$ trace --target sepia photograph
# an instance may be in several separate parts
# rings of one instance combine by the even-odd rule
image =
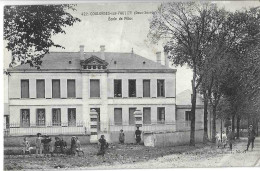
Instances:
[[[260,1],[122,1],[79,1],[71,2],[65,1],[5,1],[1,4],[2,26],[2,87],[3,152],[3,170],[78,170],[196,168],[260,167]]]

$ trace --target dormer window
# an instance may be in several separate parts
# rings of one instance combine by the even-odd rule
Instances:
[[[82,69],[87,70],[99,70],[106,69],[108,64],[106,61],[99,58],[95,56],[91,56],[91,57],[85,60],[81,60],[81,63]]]

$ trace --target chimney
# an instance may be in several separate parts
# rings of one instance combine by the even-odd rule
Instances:
[[[80,45],[80,60],[84,60],[84,45]]]
[[[105,52],[104,54],[105,50],[105,45],[100,45],[100,54],[101,52],[100,58],[103,60],[105,60]]]
[[[161,52],[156,52],[156,59],[157,63],[161,64]]]
[[[164,52],[165,64],[165,66],[169,67],[169,65],[170,61],[168,57],[168,53],[166,52]]]

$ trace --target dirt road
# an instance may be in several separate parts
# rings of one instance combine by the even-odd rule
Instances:
[[[209,147],[205,149],[199,149],[192,152],[193,153],[174,154],[143,162],[134,163],[130,164],[122,164],[106,166],[97,167],[93,167],[90,169],[107,169],[130,168],[162,168],[185,167],[214,167],[247,166],[260,166],[260,137],[255,139],[255,147],[252,152],[250,147],[249,151],[245,152],[246,147],[247,143],[247,139],[243,139],[233,147],[232,153],[229,149],[222,149],[224,148],[217,149],[215,148],[213,149]]]

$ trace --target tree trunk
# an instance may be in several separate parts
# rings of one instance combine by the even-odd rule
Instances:
[[[235,114],[233,114],[232,117],[232,131],[234,134],[235,130]]]
[[[204,95],[204,130],[203,141],[204,143],[208,142],[208,124],[207,126],[208,122],[208,115],[207,117],[208,113],[208,98],[205,90],[203,93]]]
[[[192,101],[191,116],[191,123],[190,138],[190,146],[195,146],[195,117],[196,101],[196,89],[195,85],[196,79],[196,68],[194,68],[193,71],[192,89],[193,94],[192,97]]]
[[[213,107],[213,114],[212,127],[213,127],[212,130],[212,142],[215,143],[216,141],[216,136],[215,138],[216,134],[216,106],[215,105],[211,106]]]
[[[240,135],[239,136],[240,124],[240,120],[241,120],[240,116],[237,116],[237,126],[236,124],[237,128],[237,139],[239,139]]]

